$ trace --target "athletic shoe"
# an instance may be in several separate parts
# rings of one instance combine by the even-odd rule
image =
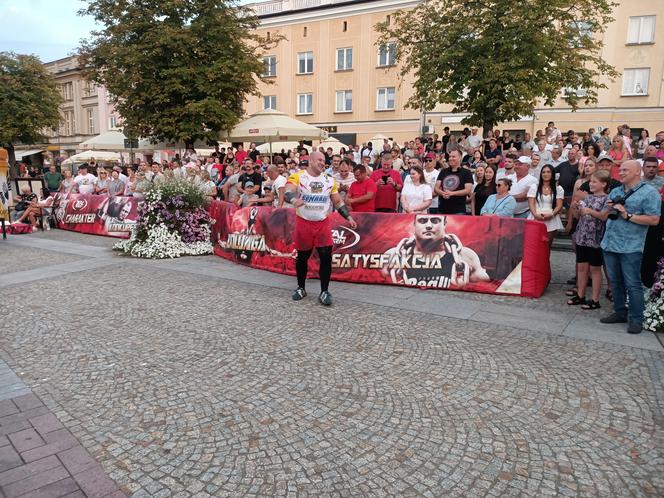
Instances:
[[[332,298],[331,294],[327,291],[322,291],[319,297],[319,299],[320,303],[326,306],[330,306],[332,303]]]
[[[304,288],[299,287],[292,293],[292,298],[294,301],[298,301],[303,299],[307,294]]]
[[[627,319],[615,313],[611,313],[613,314],[607,316],[600,319],[600,322],[606,324],[627,323]]]
[[[632,323],[630,322],[628,326],[627,331],[629,334],[640,334],[642,331],[642,325],[640,324]]]

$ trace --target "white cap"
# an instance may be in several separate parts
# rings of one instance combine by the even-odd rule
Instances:
[[[532,163],[531,158],[530,158],[526,156],[520,156],[517,160],[521,163],[531,165]]]

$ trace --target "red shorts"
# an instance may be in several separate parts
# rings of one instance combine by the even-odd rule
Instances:
[[[332,225],[329,217],[321,221],[312,221],[304,219],[299,216],[296,216],[295,232],[294,237],[295,248],[299,251],[307,251],[317,247],[333,246],[332,233]]]

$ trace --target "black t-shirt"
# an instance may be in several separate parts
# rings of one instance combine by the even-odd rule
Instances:
[[[572,165],[569,161],[565,161],[554,168],[555,173],[559,175],[558,182],[563,189],[567,198],[573,194],[574,185],[579,175],[578,163]]]
[[[238,181],[244,189],[245,184],[250,181],[255,185],[262,185],[262,176],[258,173],[255,172],[250,175],[246,173],[244,173],[239,177]]]
[[[475,210],[474,215],[479,216],[483,207],[487,200],[489,196],[496,193],[496,186],[495,181],[488,186],[484,184],[477,184],[474,189],[475,199]]]
[[[256,162],[257,157],[261,154],[260,153],[257,149],[253,149],[248,152],[249,157],[253,160],[252,161]]]
[[[485,150],[484,155],[485,159],[495,158],[499,156],[502,156],[502,150],[498,147],[493,151],[492,151],[488,148]]]
[[[437,180],[441,182],[441,189],[449,191],[459,191],[465,189],[465,184],[472,184],[473,180],[472,173],[468,170],[464,168],[460,168],[454,171],[449,168],[439,172]],[[439,198],[439,209],[441,214],[456,214],[465,213],[466,207],[466,196],[455,196],[448,199]]]

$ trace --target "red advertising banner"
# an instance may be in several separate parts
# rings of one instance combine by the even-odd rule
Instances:
[[[88,194],[56,194],[53,207],[58,228],[84,233],[124,238],[128,238],[137,217],[138,202],[131,197],[112,197]]]
[[[545,225],[539,222],[508,218],[494,217],[368,213],[353,213],[358,225],[356,229],[351,229],[342,217],[334,213],[332,219],[334,248],[332,280],[369,283],[539,297],[544,291],[550,279],[549,256]],[[257,268],[295,275],[295,252],[293,241],[295,210],[264,207],[238,208],[226,202],[214,201],[210,208],[210,214],[215,220],[212,231],[215,253],[224,258]],[[317,278],[318,262],[315,250],[309,265],[310,276]]]

